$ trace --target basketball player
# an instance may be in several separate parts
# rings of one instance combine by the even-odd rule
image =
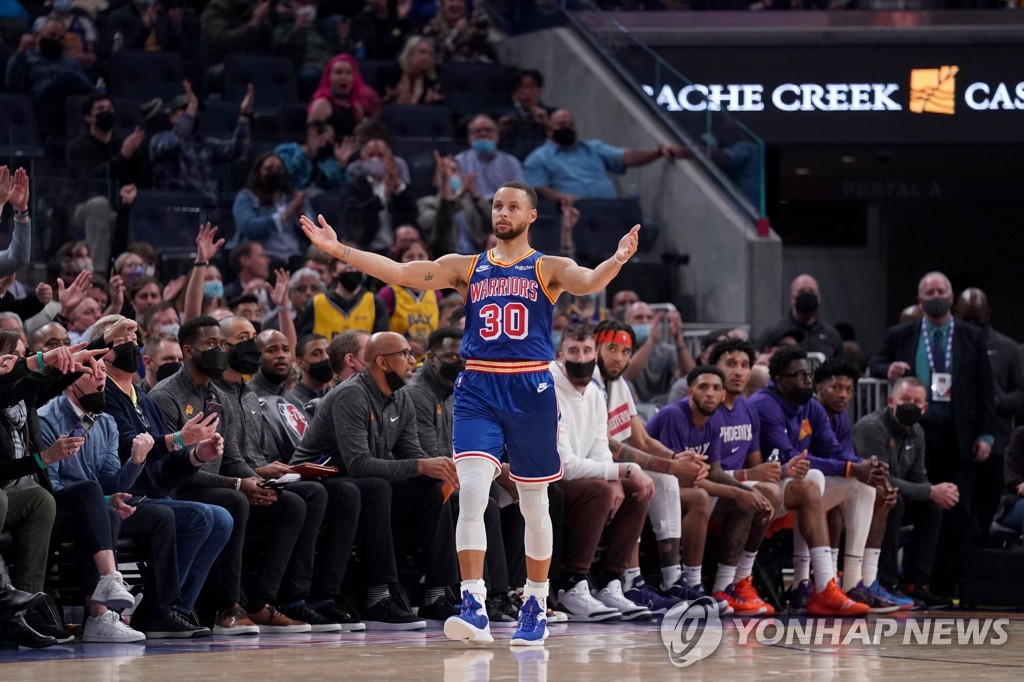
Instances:
[[[553,308],[563,290],[578,296],[602,291],[637,250],[639,225],[634,226],[620,241],[614,255],[593,269],[581,267],[570,259],[539,254],[529,246],[528,229],[537,217],[535,190],[526,184],[512,181],[501,186],[492,199],[492,226],[498,242],[492,250],[476,256],[446,255],[434,261],[416,261],[400,264],[384,257],[341,245],[329,223],[320,215],[318,225],[303,217],[302,228],[315,246],[358,269],[389,284],[420,288],[454,288],[465,298],[466,330],[461,349],[467,367],[455,382],[453,440],[460,485],[460,510],[456,534],[462,581],[462,612],[445,623],[446,636],[469,643],[492,643],[485,605],[486,595],[483,574],[486,539],[483,519],[490,483],[500,472],[502,455],[507,449],[511,477],[518,489],[520,510],[524,517],[527,584],[512,645],[541,645],[546,637],[546,601],[549,591],[548,575],[552,549],[552,533],[548,510],[547,485],[561,477],[561,462],[557,450],[557,405],[549,363],[555,358],[551,337]]]

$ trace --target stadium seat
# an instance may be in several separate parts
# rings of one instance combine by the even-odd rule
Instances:
[[[0,94],[0,149],[6,153],[13,152],[28,152],[32,153],[41,152],[40,137],[32,101],[27,95],[15,94]]]
[[[205,219],[205,211],[200,197],[196,194],[188,192],[165,190],[140,190],[134,204],[131,214],[131,229],[134,240],[145,241],[158,249],[166,248],[192,247],[194,243],[197,228]]]
[[[285,104],[280,107],[278,111],[278,128],[282,137],[281,142],[289,141],[304,142],[307,116],[307,105],[303,103],[294,103],[292,104]]]
[[[434,193],[433,179],[435,170],[434,150],[444,155],[454,153],[455,141],[451,138],[396,137],[393,142],[393,154],[404,159],[408,165],[411,178],[411,189],[416,196],[421,196]]]
[[[544,254],[558,255],[562,254],[560,233],[561,223],[560,216],[549,214],[538,214],[537,220],[531,225],[529,233],[531,247]]]
[[[201,109],[199,118],[201,127],[202,135],[223,139],[230,138],[239,120],[239,107],[237,103],[220,101],[213,101],[208,103]]]
[[[641,222],[642,215],[639,203],[628,199],[581,199],[575,203],[580,212],[580,220],[574,230],[574,240],[577,256],[584,262],[595,262],[603,259],[615,252],[620,238],[634,225]]]
[[[365,60],[358,63],[360,74],[364,82],[372,88],[379,95],[383,97],[386,87],[397,81],[401,71],[396,61],[392,60]]]
[[[133,131],[140,123],[139,118],[138,101],[124,97],[112,97],[116,116],[115,121],[114,136],[122,139]],[[73,95],[66,101],[67,134],[68,142],[88,132],[88,128],[82,116],[81,108],[88,95]]]
[[[253,84],[255,91],[255,108],[262,113],[276,112],[279,106],[296,102],[298,97],[293,63],[287,58],[235,55],[226,59],[224,67],[224,100],[237,103],[244,98],[249,83]]]
[[[508,67],[496,64],[450,62],[443,67],[440,74],[441,89],[445,99],[445,104],[456,112],[464,115],[501,109],[508,109],[510,105],[511,71]]]
[[[159,52],[119,51],[111,57],[111,93],[121,96],[129,97],[142,102],[159,96],[168,103],[175,97],[183,93],[184,68],[182,60],[178,54]]]
[[[451,110],[445,107],[426,105],[391,105],[383,109],[381,120],[395,138],[401,137],[418,138],[454,138],[454,128]]]
[[[331,192],[324,192],[313,197],[310,201],[315,214],[322,214],[327,221],[334,227],[339,237],[343,239],[349,237],[347,226],[346,214],[343,202],[339,194]]]

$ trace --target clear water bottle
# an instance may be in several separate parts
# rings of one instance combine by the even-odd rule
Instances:
[[[118,52],[122,50],[124,46],[124,35],[122,31],[116,31],[113,37],[112,52]]]

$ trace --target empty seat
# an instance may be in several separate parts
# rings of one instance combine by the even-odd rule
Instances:
[[[306,128],[307,114],[307,105],[302,103],[284,104],[278,110],[278,129],[281,135],[293,141],[300,142],[304,141]]]
[[[531,247],[544,254],[558,255],[562,254],[561,243],[561,217],[550,214],[539,214],[536,221],[530,226],[529,239]]]
[[[174,53],[130,51],[118,51],[111,57],[111,92],[116,95],[128,97],[142,102],[158,96],[168,102],[178,95],[183,94],[184,69],[181,57]]]
[[[433,194],[436,190],[433,184],[436,163],[434,156],[434,150],[444,155],[453,153],[456,142],[451,138],[400,138],[393,140],[393,154],[405,160],[409,169],[411,180],[410,190],[418,197]]]
[[[398,80],[400,73],[400,68],[395,60],[363,60],[358,63],[360,74],[364,82],[372,88],[378,95],[383,96],[386,88]]]
[[[454,129],[452,111],[446,107],[427,105],[391,105],[384,108],[380,118],[394,137],[425,138],[454,138]]]
[[[201,196],[190,192],[163,190],[140,190],[132,208],[131,217],[131,231],[135,240],[146,241],[156,248],[185,248],[193,246],[198,227],[205,219]]]
[[[28,95],[16,94],[0,94],[0,147],[5,153],[20,152],[35,154],[41,152],[39,131],[32,102]]]
[[[577,255],[583,263],[602,260],[615,252],[621,238],[637,223],[641,223],[642,213],[638,203],[628,199],[581,199],[575,203],[580,212],[580,219],[574,230],[574,242]]]
[[[276,112],[279,106],[296,102],[298,96],[293,63],[288,58],[233,55],[226,60],[224,66],[224,100],[239,103],[244,97],[249,83],[253,84],[255,92],[255,108],[263,112]]]
[[[140,123],[138,105],[136,100],[123,97],[112,97],[116,117],[115,118],[114,135],[122,139],[133,131]],[[69,141],[87,133],[88,129],[82,114],[82,107],[88,96],[84,95],[74,95],[68,98],[66,105],[67,129],[67,137]]]
[[[332,192],[325,192],[315,195],[310,201],[314,214],[318,215],[322,214],[327,221],[336,231],[340,239],[350,238],[347,223],[345,207],[339,194]]]
[[[231,102],[213,101],[204,105],[200,112],[201,131],[203,135],[223,139],[230,139],[239,120],[239,104]]]
[[[470,114],[498,109],[508,109],[512,82],[511,70],[506,66],[495,64],[450,62],[441,69],[440,82],[446,105],[460,114]]]

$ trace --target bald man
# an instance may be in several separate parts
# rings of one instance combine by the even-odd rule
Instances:
[[[366,369],[332,388],[321,402],[294,455],[292,464],[326,459],[341,469],[342,477],[359,487],[364,505],[359,522],[373,525],[358,535],[365,542],[375,541],[371,548],[360,547],[360,556],[367,562],[366,573],[370,586],[362,615],[368,630],[413,630],[426,628],[425,619],[443,619],[452,614],[445,587],[458,581],[453,520],[441,485],[459,486],[454,460],[445,456],[429,456],[421,446],[417,434],[415,406],[409,394],[403,389],[412,375],[415,359],[408,340],[393,332],[378,332],[369,338],[363,351]],[[427,558],[424,605],[415,617],[399,598],[391,594],[388,585],[398,581],[392,541],[393,533],[400,533],[425,550]],[[367,512],[367,501],[384,501],[386,511]]]
[[[973,498],[977,464],[988,460],[997,427],[995,416],[995,390],[982,329],[952,319],[953,289],[949,280],[942,272],[928,272],[919,282],[917,298],[924,313],[923,320],[910,322],[888,329],[882,351],[870,360],[870,375],[894,381],[903,376],[916,376],[928,389],[928,408],[921,422],[926,438],[926,466],[931,483],[953,482],[960,490],[960,503],[945,513],[939,555],[950,559],[938,565],[933,573],[936,591],[948,597],[962,574],[965,559],[973,545]]]
[[[252,375],[248,383],[258,397],[277,396],[283,396],[286,392],[286,382],[295,359],[292,347],[285,334],[276,330],[264,330],[256,338],[256,345],[260,354],[258,371]]]
[[[62,346],[71,346],[70,338],[67,331],[60,323],[54,322],[45,324],[33,331],[29,337],[29,349],[33,352],[41,351],[46,352]]]
[[[796,328],[803,332],[803,339],[797,344],[806,351],[823,353],[826,358],[840,357],[843,352],[843,341],[838,331],[831,325],[823,321],[819,315],[821,300],[820,288],[815,278],[808,274],[801,274],[792,281],[790,289],[790,309],[786,316],[772,325],[760,335],[758,347],[763,348],[776,345],[771,341],[780,338],[786,331]]]
[[[979,468],[976,501],[976,529],[981,536],[987,535],[1003,488],[1003,457],[1014,425],[1024,423],[1024,354],[1017,342],[992,328],[989,302],[984,291],[977,288],[968,288],[963,291],[956,303],[957,318],[980,327],[985,331],[985,344],[992,371],[995,393],[996,425],[991,460]]]

